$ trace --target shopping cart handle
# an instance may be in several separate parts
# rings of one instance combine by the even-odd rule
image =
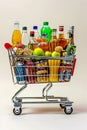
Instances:
[[[10,43],[6,42],[5,44],[4,42],[4,47],[8,50],[12,49],[12,45]]]

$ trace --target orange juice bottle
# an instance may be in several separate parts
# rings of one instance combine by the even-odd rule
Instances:
[[[21,41],[22,37],[21,32],[19,28],[19,22],[15,22],[14,25],[14,29],[12,35],[12,46],[15,47],[16,45],[21,43]]]

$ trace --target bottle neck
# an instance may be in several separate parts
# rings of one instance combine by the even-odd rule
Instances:
[[[62,32],[60,33],[59,34],[59,38],[64,38],[64,33]]]
[[[64,38],[64,26],[59,26],[59,38]]]
[[[57,31],[52,31],[52,39],[57,39]]]
[[[22,30],[22,33],[27,33],[27,30]]]
[[[14,30],[19,30],[19,24],[14,24]]]

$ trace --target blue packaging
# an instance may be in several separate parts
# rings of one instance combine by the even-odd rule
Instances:
[[[71,77],[71,70],[70,69],[66,69],[65,74],[65,78],[63,79],[67,82],[70,81]]]
[[[19,83],[24,83],[25,81],[25,75],[24,77],[25,73],[25,69],[24,64],[19,61],[16,63],[15,72],[18,84]]]

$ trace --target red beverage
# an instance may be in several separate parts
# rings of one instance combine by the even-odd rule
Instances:
[[[33,62],[31,61],[27,61],[26,64],[26,70],[27,78],[29,83],[35,83],[35,67]]]

